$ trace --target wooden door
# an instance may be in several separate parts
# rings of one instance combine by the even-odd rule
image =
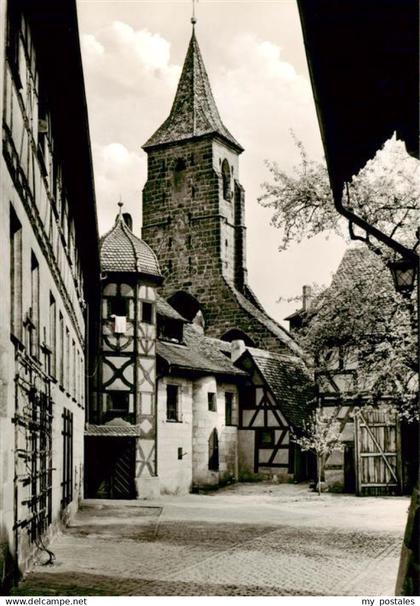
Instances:
[[[401,464],[400,429],[396,413],[384,408],[377,409],[360,409],[355,412],[355,434],[357,495],[388,495],[401,493]]]
[[[135,498],[135,438],[127,437],[87,437],[86,442],[86,477],[87,481],[86,494],[88,498],[127,499]]]

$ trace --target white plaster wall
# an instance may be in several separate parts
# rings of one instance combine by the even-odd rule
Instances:
[[[194,486],[216,485],[221,480],[237,478],[238,474],[237,461],[237,427],[233,426],[225,427],[225,392],[228,391],[234,394],[234,422],[237,422],[237,388],[232,384],[222,383],[218,384],[215,377],[205,377],[195,380],[193,388],[193,482]],[[213,471],[208,469],[209,455],[209,437],[214,429],[217,429],[219,440],[219,471]],[[208,410],[208,392],[217,393],[217,411],[213,412]]]
[[[10,420],[13,408],[13,375],[10,336],[10,297],[9,278],[10,274],[9,261],[9,209],[8,202],[11,187],[3,157],[1,139],[0,144],[0,281],[2,288],[0,299],[0,487],[0,542],[12,543],[13,509],[13,455],[14,429]],[[6,1],[0,3],[0,82],[2,83],[0,93],[0,116],[3,116],[3,76],[5,67]]]
[[[252,430],[245,430],[241,429],[238,433],[238,457],[239,479],[248,478],[249,476],[254,474],[254,463],[255,441],[255,432]]]
[[[157,471],[160,483],[161,494],[186,494],[191,490],[192,478],[192,445],[193,441],[192,434],[193,430],[192,411],[192,382],[184,378],[171,376],[157,379],[157,407],[158,411],[157,422],[157,442],[158,462]],[[180,422],[167,421],[166,404],[166,390],[167,384],[179,385],[179,402]],[[181,460],[178,459],[178,448],[182,448],[183,456]]]
[[[15,411],[15,350],[10,338],[10,291],[9,210],[12,205],[22,226],[22,312],[24,318],[30,307],[31,291],[31,251],[35,253],[39,266],[40,292],[40,343],[44,342],[44,335],[49,346],[49,300],[50,291],[56,300],[57,328],[58,333],[58,312],[62,313],[70,335],[70,343],[74,340],[82,360],[78,371],[82,386],[77,392],[73,381],[67,387],[52,384],[53,409],[52,512],[52,528],[59,524],[63,513],[61,508],[62,482],[63,437],[61,433],[63,426],[62,412],[64,407],[73,412],[73,464],[74,500],[68,509],[75,510],[77,503],[81,480],[83,453],[84,408],[85,403],[84,386],[85,373],[83,357],[84,344],[83,339],[85,329],[82,310],[78,302],[78,297],[71,270],[67,258],[61,253],[59,272],[67,301],[74,313],[75,324],[70,314],[37,237],[44,238],[49,221],[46,206],[41,208],[39,199],[33,209],[34,215],[40,218],[37,228],[31,223],[21,200],[15,189],[1,152],[0,159],[0,280],[2,287],[0,299],[0,508],[0,541],[7,541],[13,553],[15,549],[13,528],[14,520],[14,471],[15,425],[11,422]],[[5,2],[0,2],[0,74],[5,74],[4,62]],[[19,557],[23,569],[28,563],[34,546],[23,545]],[[1,79],[0,111],[3,116],[3,79]],[[22,531],[22,536],[26,535],[26,531]],[[57,368],[59,362],[57,353]]]

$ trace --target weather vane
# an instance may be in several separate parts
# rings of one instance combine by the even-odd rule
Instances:
[[[192,0],[192,13],[191,22],[193,26],[194,27],[197,22],[197,20],[195,14],[195,5],[198,0]]]

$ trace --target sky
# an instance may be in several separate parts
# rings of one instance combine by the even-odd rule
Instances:
[[[240,180],[246,191],[247,255],[249,283],[271,316],[279,321],[299,307],[299,302],[284,300],[301,294],[303,284],[328,284],[344,253],[347,244],[335,235],[317,237],[292,246],[286,251],[279,252],[280,232],[269,224],[272,211],[259,206],[257,199],[261,192],[261,183],[270,178],[264,160],[275,160],[283,170],[291,171],[298,162],[298,155],[291,131],[302,141],[310,158],[322,160],[323,152],[308,73],[296,0],[200,0],[196,5],[196,33],[218,108],[225,125],[245,149],[240,158]],[[141,147],[162,123],[169,113],[191,34],[192,1],[179,0],[77,0],[91,137],[100,233],[106,232],[113,224],[119,199],[123,200],[125,210],[133,214],[135,234],[141,236],[141,195],[146,180],[147,158]]]

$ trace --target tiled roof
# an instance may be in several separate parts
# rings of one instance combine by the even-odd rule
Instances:
[[[158,295],[157,300],[157,312],[160,316],[176,320],[187,322],[187,320],[177,311],[162,297]]]
[[[333,277],[331,284],[329,288],[333,289],[337,287],[342,287],[343,285],[348,283],[349,277],[356,279],[358,276],[362,276],[366,273],[366,269],[377,266],[378,268],[382,269],[383,264],[379,257],[372,251],[363,245],[356,245],[347,249],[344,254],[336,272]],[[389,281],[392,282],[391,274],[389,271]]]
[[[109,424],[104,425],[95,425],[87,424],[85,431],[85,436],[106,436],[115,437],[136,436],[140,436],[141,432],[139,425],[121,424]]]
[[[293,338],[289,332],[269,316],[261,309],[257,307],[247,298],[237,290],[233,286],[229,285],[241,307],[267,328],[280,342],[284,344],[292,351],[298,355],[302,355],[302,350]]]
[[[302,422],[308,415],[313,407],[312,401],[315,395],[314,384],[308,371],[300,358],[288,355],[278,354],[255,348],[246,348],[261,374],[284,415],[291,424],[297,427],[302,426]]]
[[[191,325],[184,326],[184,341],[185,345],[170,343],[162,341],[157,341],[157,352],[158,356],[167,362],[171,367],[181,370],[190,370],[207,374],[211,374],[241,376],[245,376],[246,373],[232,364],[231,360],[221,352],[214,339],[206,337]]]
[[[219,134],[241,152],[243,149],[223,124],[212,93],[210,84],[196,37],[193,31],[172,108],[169,116],[156,132],[149,139],[142,148],[146,149],[155,146],[175,142],[209,134]]]
[[[115,224],[111,230],[100,239],[100,254],[101,270],[104,272],[129,272],[142,273],[157,277],[161,276],[159,265],[155,254],[151,248],[142,240],[135,236],[125,222],[120,212],[116,219]]]

